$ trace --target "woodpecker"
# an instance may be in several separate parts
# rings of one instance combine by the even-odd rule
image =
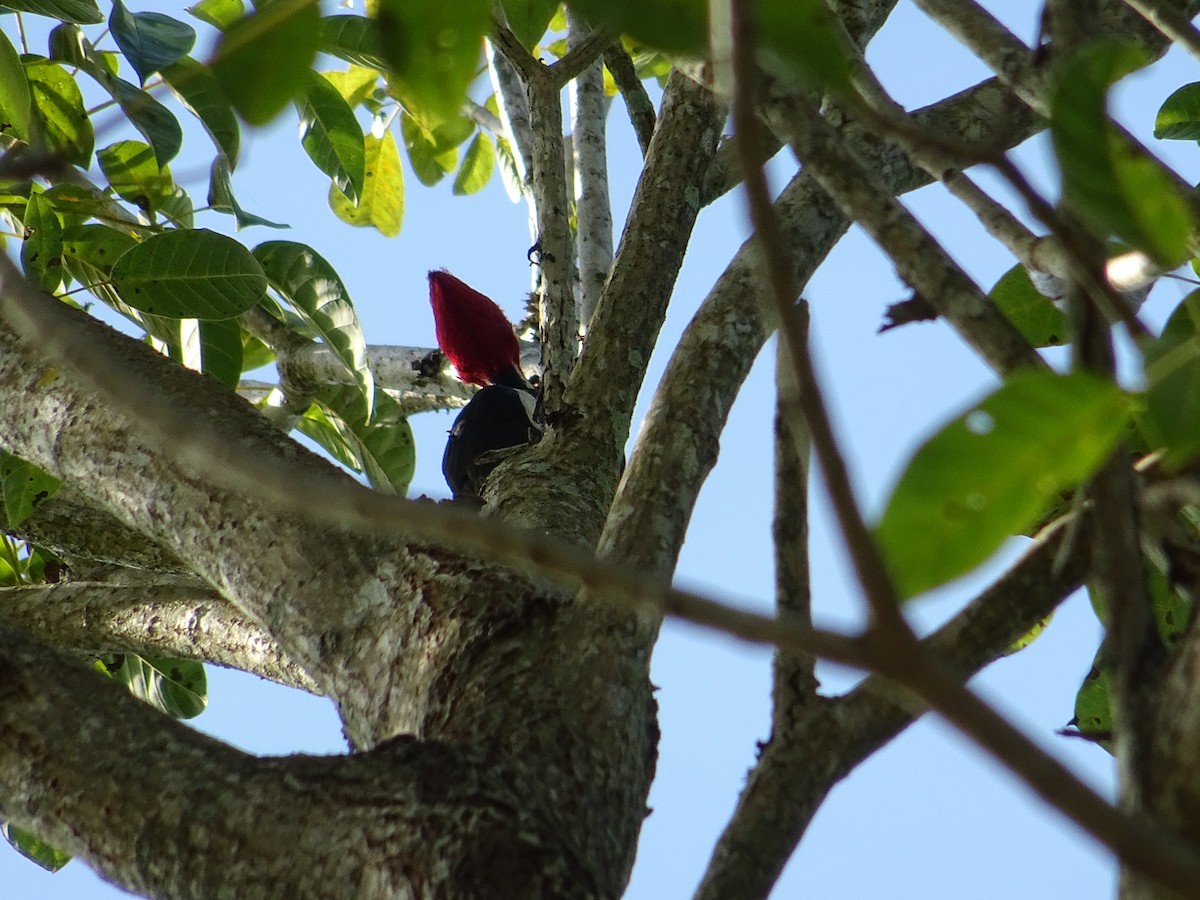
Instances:
[[[483,482],[504,456],[497,452],[520,447],[538,441],[544,428],[538,409],[538,394],[521,373],[519,343],[511,324],[493,301],[443,270],[429,272],[430,296],[438,344],[463,382],[481,387],[457,417],[451,429],[443,458],[442,471],[455,498],[480,502]]]

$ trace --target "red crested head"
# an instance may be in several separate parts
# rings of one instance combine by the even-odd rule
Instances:
[[[519,344],[513,328],[500,308],[490,299],[447,272],[443,270],[429,272],[430,296],[438,345],[454,367],[463,382],[480,386],[496,383],[509,383],[514,376],[521,380]]]

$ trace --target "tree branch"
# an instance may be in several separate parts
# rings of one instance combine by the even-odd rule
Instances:
[[[784,737],[771,736],[751,773],[735,812],[717,844],[697,896],[698,900],[739,900],[766,897],[802,837],[815,812],[834,785],[913,722],[924,712],[880,676],[871,675],[846,695],[805,707]],[[1087,556],[1079,547],[1060,560],[1068,530],[1060,524],[1040,535],[1013,567],[932,635],[922,640],[922,646],[965,680],[1004,653],[1082,583]]]
[[[575,199],[580,288],[578,320],[586,326],[589,321],[611,267],[613,256],[612,217],[610,205],[605,127],[608,103],[604,95],[603,64],[598,59],[582,71],[570,85],[572,112],[572,150],[574,155]],[[593,36],[577,15],[568,9],[569,41],[573,53],[580,48],[590,49],[588,42]]]
[[[656,117],[655,109],[641,80],[638,76],[629,53],[619,41],[614,41],[604,51],[604,62],[624,100],[630,120],[643,156],[647,155],[655,127]]]
[[[0,622],[18,626],[43,641],[87,655],[128,652],[142,655],[192,659],[245,671],[276,682],[310,692],[316,691],[312,679],[283,653],[266,631],[237,611],[208,587],[184,581],[138,580],[133,583],[68,582],[52,585],[0,589]]]

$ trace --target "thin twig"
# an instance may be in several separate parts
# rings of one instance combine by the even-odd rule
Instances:
[[[630,120],[643,156],[647,154],[655,126],[656,118],[655,109],[641,80],[638,76],[631,58],[628,52],[619,41],[614,41],[604,50],[604,62],[624,100]]]

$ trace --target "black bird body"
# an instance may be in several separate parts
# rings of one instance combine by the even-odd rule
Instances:
[[[442,471],[455,498],[481,501],[482,482],[500,462],[503,455],[494,452],[528,445],[540,437],[542,427],[536,420],[536,394],[528,388],[518,388],[495,384],[481,388],[458,415],[451,429],[443,458]]]

